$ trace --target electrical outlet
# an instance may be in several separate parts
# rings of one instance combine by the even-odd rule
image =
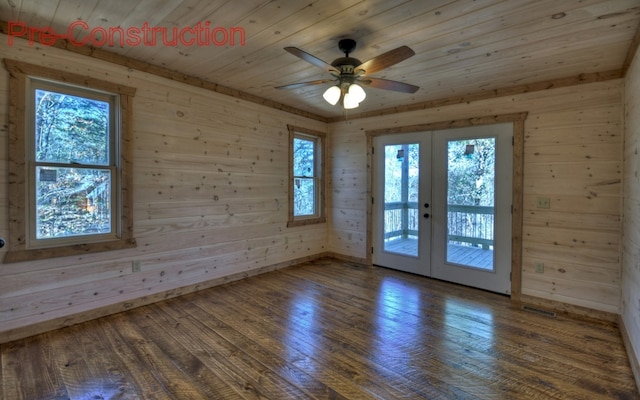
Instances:
[[[544,273],[544,263],[540,262],[536,262],[535,265],[535,272],[538,273]]]
[[[132,261],[132,271],[133,273],[142,271],[141,270],[141,264],[139,260],[136,260]]]
[[[538,197],[536,201],[536,204],[537,208],[544,209],[549,209],[550,207],[550,198],[542,197]]]

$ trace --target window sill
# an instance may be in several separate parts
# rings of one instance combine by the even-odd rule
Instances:
[[[123,239],[106,242],[83,244],[79,244],[66,246],[45,248],[22,250],[9,250],[4,257],[3,263],[10,263],[39,260],[57,257],[72,256],[84,254],[133,248],[137,246],[135,239]]]
[[[317,224],[326,223],[326,217],[322,217],[320,218],[308,219],[292,220],[288,221],[287,226],[288,227],[296,227],[310,225]]]

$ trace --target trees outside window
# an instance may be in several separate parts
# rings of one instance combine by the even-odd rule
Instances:
[[[294,176],[293,195],[294,202],[293,213],[294,217],[307,216],[314,216],[316,213],[316,196],[319,180],[316,174],[315,157],[317,140],[313,138],[294,137],[293,146],[293,171]]]
[[[29,146],[33,155],[34,173],[30,189],[35,189],[33,209],[35,227],[31,239],[34,244],[52,239],[86,235],[112,235],[116,233],[117,209],[113,209],[112,188],[119,187],[114,154],[115,127],[112,123],[117,96],[84,91],[68,90],[33,80],[33,144]]]
[[[12,262],[134,247],[132,213],[130,107],[134,89],[104,81],[38,66],[4,59],[10,74],[10,127],[9,172],[16,178],[9,183],[10,212],[10,226],[9,251],[3,261]]]
[[[448,204],[478,206],[494,206],[495,161],[496,153],[496,138],[478,138],[471,140],[461,140],[449,142],[448,149]]]

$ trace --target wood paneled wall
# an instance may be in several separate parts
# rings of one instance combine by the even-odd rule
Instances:
[[[622,79],[383,116],[324,123],[54,48],[30,47],[26,41],[17,41],[10,47],[0,39],[0,52],[3,56],[122,83],[137,88],[134,104],[134,214],[137,249],[13,264],[0,264],[0,342],[97,316],[209,285],[217,279],[229,279],[329,252],[358,261],[367,259],[367,155],[365,130],[528,111],[525,129],[523,259],[522,294],[612,313],[620,313],[620,239],[622,159]],[[287,229],[287,123],[329,133],[329,223]],[[7,237],[7,152],[4,143],[0,148],[0,236]],[[7,71],[0,69],[0,144],[7,142]],[[550,210],[536,209],[536,197],[550,197]],[[544,274],[535,273],[534,263],[545,263]],[[139,263],[141,272],[132,272],[132,266]]]
[[[624,170],[623,243],[622,270],[622,287],[621,314],[623,334],[627,340],[627,348],[637,381],[640,386],[640,238],[640,55],[638,53],[628,70],[625,82],[625,109],[624,116],[625,123]]]
[[[367,258],[366,234],[366,206],[369,199],[367,191],[367,155],[365,130],[414,125],[518,112],[529,112],[525,123],[522,294],[531,300],[555,301],[572,305],[577,310],[598,310],[608,317],[620,312],[620,250],[622,151],[622,79],[603,82],[536,92],[385,116],[348,120],[331,124],[332,208],[328,247],[330,251],[363,259]],[[535,202],[538,197],[550,198],[551,209],[538,209]],[[544,263],[544,273],[536,273],[534,266],[539,262]]]
[[[0,35],[0,55],[6,57],[124,84],[137,89],[133,102],[134,156],[134,228],[138,246],[134,249],[13,264],[0,264],[0,342],[76,322],[83,319],[127,308],[208,285],[219,278],[237,277],[316,256],[326,251],[327,223],[287,229],[288,161],[288,124],[326,132],[327,124],[256,104],[58,49],[29,45],[20,39],[8,47],[5,35]],[[8,108],[7,95],[8,72],[0,68],[0,236],[7,238],[12,234],[8,230],[7,116]],[[134,263],[140,266],[141,272],[132,272]],[[0,251],[0,259],[4,256],[5,248]]]

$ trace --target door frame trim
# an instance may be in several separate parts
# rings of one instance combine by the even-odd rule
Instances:
[[[522,278],[523,208],[523,180],[524,158],[524,134],[525,130],[524,123],[527,117],[528,112],[514,113],[470,118],[455,120],[377,129],[364,131],[367,137],[367,207],[366,216],[367,224],[366,245],[367,250],[366,263],[372,266],[373,260],[372,256],[373,236],[372,228],[373,216],[373,139],[375,136],[438,130],[513,122],[513,166],[512,189],[512,219],[511,284],[511,299],[517,301],[521,299]]]

